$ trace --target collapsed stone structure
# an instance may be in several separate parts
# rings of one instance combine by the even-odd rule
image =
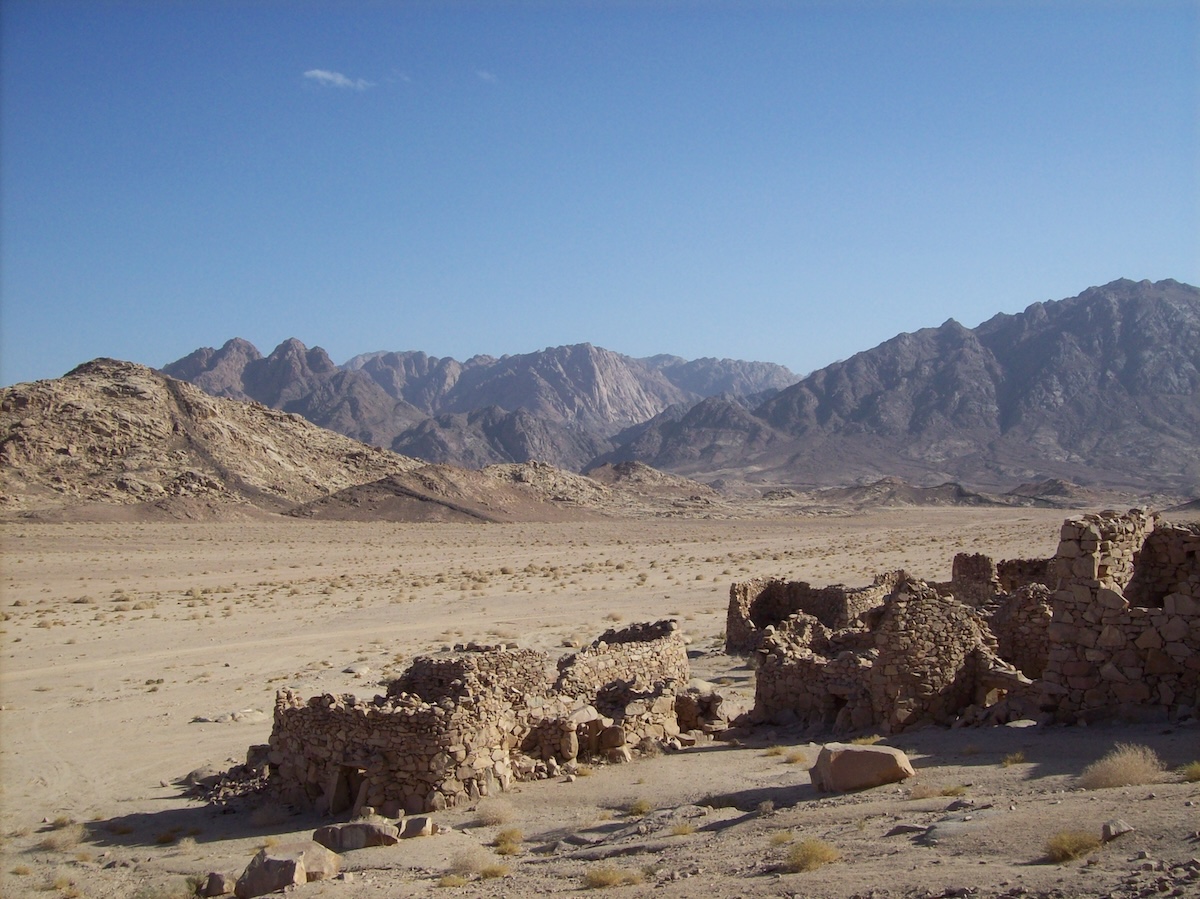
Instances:
[[[1066,521],[1054,559],[994,561],[983,555],[958,554],[950,583],[929,584],[897,571],[879,576],[871,586],[856,591],[840,586],[814,590],[808,583],[758,580],[731,587],[726,651],[755,652],[758,663],[753,720],[805,724],[836,732],[876,728],[891,732],[922,723],[959,724],[1045,714],[1067,723],[1115,714],[1128,718],[1200,714],[1200,525],[1169,525],[1136,508],[1125,514],[1108,511]]]
[[[816,589],[806,582],[789,582],[779,579],[758,579],[732,584],[726,624],[726,652],[733,654],[747,654],[757,651],[776,628],[786,627],[794,615],[801,614],[813,617],[826,628],[833,630],[849,627],[866,612],[878,607],[906,575],[903,571],[894,571],[877,576],[869,587],[851,588],[838,584]]]
[[[689,668],[684,641],[674,620],[607,631],[589,646],[560,660],[553,681],[545,654],[506,646],[465,646],[446,656],[417,658],[386,694],[365,702],[352,695],[322,695],[305,700],[289,689],[277,694],[268,756],[270,783],[290,801],[335,815],[369,806],[391,815],[437,810],[506,789],[514,779],[534,776],[540,764],[557,771],[558,764],[600,754],[623,759],[644,740],[694,740],[681,732],[676,706],[678,700],[692,725],[704,726],[697,711],[715,706],[687,693]]]
[[[1043,679],[1044,705],[1063,721],[1089,720],[1115,713],[1125,718],[1142,718],[1155,709],[1177,716],[1200,713],[1200,524],[1168,524],[1138,509],[1125,514],[1103,512],[1069,520],[1063,526],[1055,564],[1059,582],[1053,596],[1053,620],[1049,628],[1050,653]]]

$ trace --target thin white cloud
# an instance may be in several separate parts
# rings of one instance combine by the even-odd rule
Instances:
[[[374,83],[361,78],[357,79],[352,79],[341,73],[319,69],[312,69],[303,73],[304,77],[315,81],[325,86],[346,89],[362,91],[374,86]]]
[[[498,76],[490,71],[484,70],[476,70],[475,75],[481,80],[488,83],[496,83],[498,80]]]

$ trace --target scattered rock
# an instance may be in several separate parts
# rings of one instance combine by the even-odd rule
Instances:
[[[204,897],[214,897],[226,895],[233,892],[235,884],[233,876],[220,872],[210,872],[198,893]]]
[[[821,792],[840,792],[864,789],[901,781],[916,774],[905,753],[897,748],[878,745],[854,745],[839,743],[830,743],[823,747],[810,774],[814,787]]]
[[[412,816],[399,821],[399,834],[400,838],[406,839],[431,835],[438,832],[439,828],[430,816]]]
[[[314,841],[302,841],[262,849],[251,861],[235,885],[236,899],[250,899],[312,881],[330,879],[338,874],[340,867],[340,856]]]
[[[1112,819],[1103,824],[1101,832],[1101,837],[1104,842],[1108,842],[1134,830],[1134,828],[1126,822],[1120,819]]]
[[[401,833],[397,827],[390,824],[376,821],[356,821],[347,823],[329,825],[317,829],[312,836],[313,841],[334,852],[342,852],[370,847],[395,845],[399,841]]]

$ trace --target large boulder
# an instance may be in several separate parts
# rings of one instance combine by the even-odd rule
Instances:
[[[265,848],[256,854],[237,881],[234,891],[237,899],[250,899],[312,881],[334,878],[340,869],[340,859],[337,854],[313,841],[301,841]]]
[[[355,821],[320,827],[313,834],[312,840],[335,852],[340,852],[370,847],[395,845],[400,839],[399,828],[389,823],[378,821]]]
[[[823,746],[810,773],[811,781],[817,790],[825,792],[839,792],[864,789],[901,781],[916,774],[905,753],[892,747],[873,745],[855,745],[839,743],[830,743]]]

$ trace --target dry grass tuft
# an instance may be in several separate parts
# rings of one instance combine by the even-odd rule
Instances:
[[[795,749],[787,752],[784,757],[784,762],[788,764],[802,764],[808,767],[809,763],[808,754],[803,750]]]
[[[781,830],[772,833],[769,841],[771,846],[782,846],[794,842],[795,836],[790,830]]]
[[[475,846],[463,850],[456,854],[450,862],[449,873],[465,876],[481,874],[484,868],[493,863],[490,857],[481,847]]]
[[[880,742],[884,739],[881,735],[877,734],[873,735],[856,737],[850,741],[851,745],[874,745]]]
[[[437,887],[451,888],[464,886],[469,882],[467,878],[458,874],[445,874],[437,882]]]
[[[511,873],[511,868],[507,865],[496,863],[491,863],[483,867],[479,873],[480,878],[484,880],[508,877]]]
[[[521,853],[521,844],[524,838],[522,831],[517,828],[505,828],[498,833],[493,842],[497,855],[515,855]]]
[[[1096,850],[1101,844],[1100,838],[1091,832],[1076,830],[1069,830],[1056,833],[1045,844],[1045,852],[1047,860],[1059,864],[1079,858]]]
[[[824,865],[839,860],[841,856],[836,848],[824,841],[818,839],[810,838],[795,844],[788,850],[786,866],[790,872],[805,872],[814,870]]]
[[[697,830],[696,825],[690,822],[680,822],[673,825],[670,829],[671,835],[678,836],[684,836],[694,834]]]
[[[506,801],[499,799],[488,799],[479,803],[476,812],[476,820],[478,824],[485,826],[500,826],[511,822],[515,816],[514,808]]]
[[[602,865],[588,870],[584,878],[585,888],[594,889],[639,884],[643,882],[643,874],[639,871],[623,869],[610,865]]]
[[[1011,767],[1018,764],[1022,764],[1027,761],[1025,753],[1019,750],[1008,754],[1003,758],[1001,763],[1003,767]]]
[[[782,756],[785,751],[784,747],[777,745],[773,745],[768,747],[764,750],[763,755],[769,757],[773,757]]]
[[[70,824],[47,834],[39,841],[36,848],[43,851],[61,852],[72,849],[83,839],[84,833],[82,825],[76,824]]]
[[[1079,786],[1088,789],[1138,785],[1157,782],[1162,779],[1166,766],[1151,748],[1142,745],[1118,743],[1111,752],[1085,768],[1078,780]]]
[[[648,800],[644,799],[637,799],[630,803],[626,810],[627,814],[634,817],[639,817],[643,816],[649,812],[654,808],[653,804]]]
[[[1185,782],[1200,782],[1200,760],[1186,764],[1179,769],[1179,773]]]

